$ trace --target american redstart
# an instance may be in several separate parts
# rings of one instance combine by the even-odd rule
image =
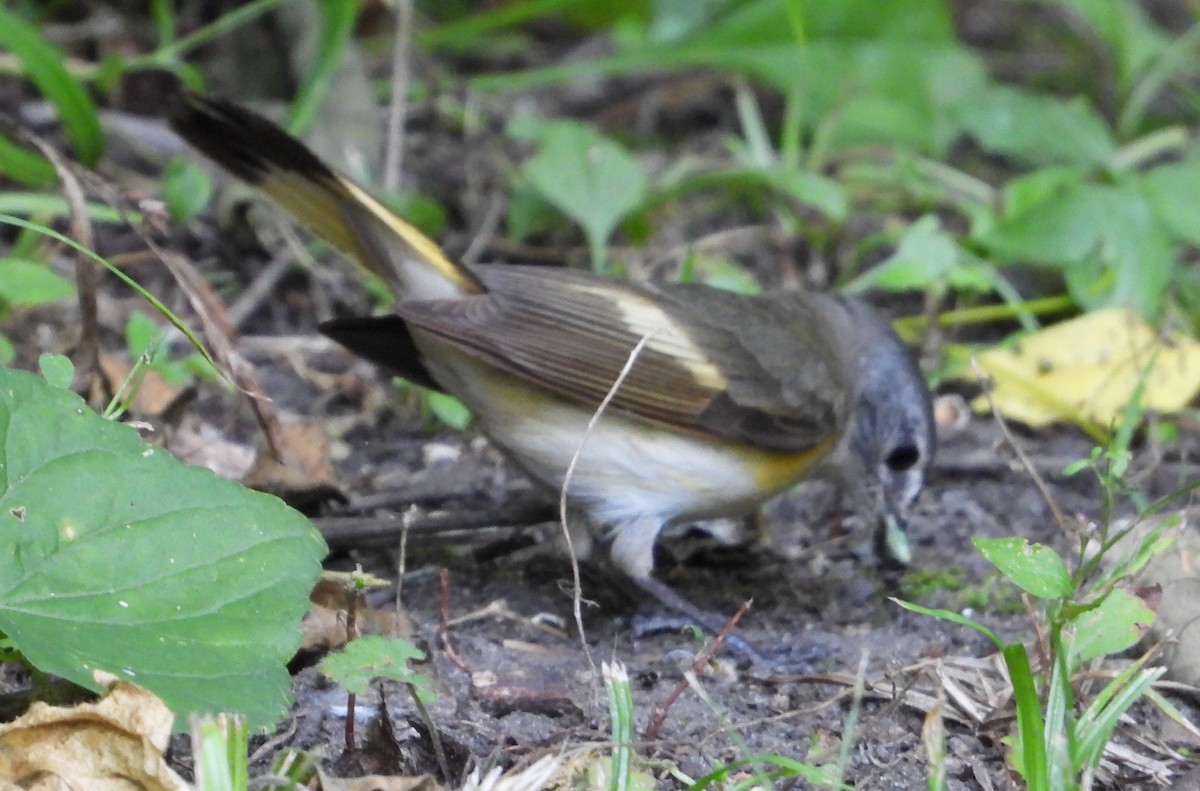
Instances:
[[[367,271],[381,278],[396,295],[395,316],[327,321],[320,330],[355,353],[457,397],[475,413],[485,434],[534,480],[557,492],[578,450],[567,494],[570,504],[610,538],[614,563],[656,596],[692,616],[697,610],[652,577],[654,541],[666,525],[744,513],[813,472],[833,473],[851,493],[856,509],[875,520],[877,546],[883,559],[907,563],[909,552],[902,514],[919,492],[935,447],[928,389],[902,343],[866,302],[837,295],[799,291],[748,297],[696,284],[628,283],[584,271],[511,265],[465,267],[449,260],[435,244],[353,182],[331,170],[303,144],[260,116],[226,101],[181,92],[170,111],[172,125],[191,145],[261,191]],[[584,431],[632,358],[632,364],[591,432]]]

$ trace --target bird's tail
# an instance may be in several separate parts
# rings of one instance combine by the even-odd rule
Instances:
[[[450,298],[484,292],[484,287],[470,271],[447,258],[433,242],[358,185],[332,170],[301,142],[262,116],[227,101],[182,91],[173,99],[169,115],[172,128],[192,146],[250,185],[256,187],[304,225],[350,258],[353,263],[387,283],[399,300]]]

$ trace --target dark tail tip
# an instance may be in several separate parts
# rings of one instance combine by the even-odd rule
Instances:
[[[259,114],[227,100],[204,95],[181,88],[169,98],[168,119],[172,128],[191,145],[238,177],[252,184],[258,183],[273,170],[296,173],[315,178],[335,178],[334,173],[301,142],[274,123]]]

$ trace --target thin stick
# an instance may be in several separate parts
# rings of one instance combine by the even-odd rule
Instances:
[[[401,518],[401,528],[397,566],[397,583],[395,605],[395,611],[398,617],[402,615],[402,594],[403,582],[407,569],[407,547],[409,532],[413,520],[417,515],[417,509],[415,505],[407,509]]]
[[[85,399],[90,399],[93,383],[100,382],[101,392],[107,401],[114,396],[106,378],[100,375],[98,334],[99,330],[97,301],[98,279],[95,263],[74,249],[71,254],[74,261],[76,282],[80,309],[80,335],[75,357],[75,383]],[[71,237],[87,249],[94,249],[94,236],[86,208],[86,199],[79,179],[66,159],[52,146],[38,136],[26,130],[20,130],[22,138],[33,145],[50,161],[61,181],[64,199],[67,203]]]
[[[450,609],[449,596],[449,586],[450,574],[448,569],[442,568],[440,572],[440,596],[438,638],[444,651],[453,664],[465,673],[471,676],[471,670],[454,648],[449,637],[449,613]]]
[[[348,642],[355,640],[359,635],[357,620],[357,612],[360,595],[359,589],[356,583],[357,576],[361,573],[361,566],[357,566],[356,573],[351,575],[347,582],[346,637]],[[346,720],[344,724],[344,754],[350,754],[354,749],[355,744],[356,694],[351,690],[347,695],[347,709]]]
[[[718,633],[695,657],[691,668],[693,674],[698,675],[721,647],[724,641],[751,607],[751,601],[745,601]],[[655,705],[644,733],[644,740],[650,742],[658,740],[660,732],[670,708],[678,699],[688,686],[687,679],[681,680],[664,700]]]
[[[984,385],[981,389],[996,422],[1004,438],[1013,449],[1022,465],[1034,482],[1047,505],[1060,529],[1065,534],[1070,534],[1072,527],[1059,507],[1043,478],[1039,473],[1031,460],[1018,443],[1000,412],[996,407],[991,393],[990,379],[979,365],[976,358],[972,356],[971,364],[974,371]]]
[[[559,506],[559,514],[571,564],[573,579],[573,613],[584,652],[594,676],[599,677],[599,672],[588,646],[582,619],[582,588],[580,566],[568,524],[567,493],[577,465],[589,437],[606,409],[631,371],[637,359],[649,341],[659,331],[656,327],[644,335],[632,349],[622,370],[591,417],[567,468],[560,491]]]
[[[409,82],[409,64],[412,36],[413,4],[412,0],[399,0],[396,4],[396,26],[392,65],[391,90],[387,130],[387,143],[384,168],[384,190],[392,194],[399,189],[401,183],[407,97]]]

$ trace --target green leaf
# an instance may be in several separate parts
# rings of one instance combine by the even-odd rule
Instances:
[[[1089,106],[1081,101],[1068,102],[1056,97],[1041,95],[1010,86],[992,85],[974,92],[957,106],[956,117],[985,150],[1036,165],[1056,164],[1102,166],[1109,163],[1117,151],[1117,145],[1103,119]]]
[[[1061,166],[1048,166],[1009,180],[1005,185],[1003,191],[1004,214],[1006,218],[1017,217],[1027,211],[1034,210],[1041,204],[1078,187],[1085,182],[1088,173],[1084,168]]]
[[[131,357],[137,358],[150,351],[160,338],[161,332],[159,328],[151,318],[140,310],[133,310],[128,317],[125,328],[125,335],[126,345]]]
[[[409,660],[424,660],[424,653],[409,640],[387,638],[379,636],[367,636],[350,641],[342,652],[328,656],[320,662],[319,669],[350,691],[363,696],[369,691],[371,681],[376,678],[385,678],[413,685],[418,697],[424,702],[431,702],[434,696],[432,682],[425,676],[413,670],[408,664]]]
[[[1155,617],[1154,612],[1148,608],[1143,600],[1121,589],[1113,589],[1098,606],[1082,613],[1072,620],[1076,635],[1071,647],[1080,663],[1123,651],[1136,644]]]
[[[52,184],[56,178],[56,172],[52,164],[43,156],[20,145],[5,135],[0,134],[0,175],[27,186],[42,187]]]
[[[151,689],[178,713],[240,710],[258,728],[271,723],[285,711],[291,683],[285,665],[299,644],[299,623],[326,547],[309,522],[275,497],[247,490],[204,469],[182,465],[161,449],[144,443],[132,428],[97,417],[74,393],[55,388],[27,373],[0,369],[0,539],[7,547],[0,555],[0,628],[38,669],[93,688],[92,670],[106,669]]]
[[[940,221],[936,215],[926,215],[909,227],[901,239],[894,253],[878,265],[853,281],[843,289],[850,293],[858,293],[875,287],[892,291],[921,290],[931,287],[941,289],[948,285],[957,290],[986,293],[992,290],[993,279],[990,271],[967,257],[955,238],[942,229]]]
[[[1151,688],[1166,671],[1167,667],[1144,668],[1147,657],[1143,656],[1121,672],[1093,697],[1076,721],[1076,739],[1072,752],[1072,757],[1077,765],[1084,768],[1094,768],[1098,766],[1115,729],[1130,707],[1146,696],[1150,697],[1164,712],[1186,726],[1191,726],[1177,709],[1172,716],[1171,707]]]
[[[172,219],[179,224],[184,224],[196,216],[206,208],[213,194],[213,187],[207,172],[197,165],[183,158],[174,158],[164,170],[162,180],[163,195]]]
[[[698,254],[690,250],[682,267],[680,282],[700,282],[715,288],[740,294],[757,295],[761,293],[761,286],[749,272],[733,260],[725,256]]]
[[[548,232],[562,223],[562,214],[537,190],[525,180],[521,180],[513,189],[508,205],[505,221],[509,238],[516,241],[525,241],[537,234]]]
[[[1111,185],[1086,183],[1064,186],[1059,192],[998,223],[979,243],[998,257],[1016,263],[1031,263],[1057,267],[1063,270],[1073,299],[1085,307],[1128,306],[1149,317],[1156,313],[1175,270],[1175,254],[1167,229],[1158,221],[1152,208],[1134,180],[1123,180]]]
[[[245,717],[207,714],[193,718],[190,723],[195,771],[199,785],[199,791],[246,791],[249,785],[248,768],[249,729]],[[267,787],[277,789],[286,787],[273,784]]]
[[[932,126],[930,107],[901,98],[869,94],[848,101],[837,110],[836,144],[841,149],[881,143],[894,144],[917,151],[934,152],[935,147],[930,135]]]
[[[149,353],[149,367],[162,376],[167,383],[179,387],[190,384],[193,375],[198,374],[213,382],[215,373],[208,361],[198,354],[189,355],[182,360],[171,360],[164,343],[165,333],[147,314],[135,309],[130,314],[125,327],[126,345],[131,357],[136,360]]]
[[[69,208],[64,198],[58,195],[47,193],[10,191],[0,193],[0,213],[30,216],[35,215],[47,215],[55,217],[69,217]],[[97,203],[86,203],[86,214],[91,220],[110,223],[141,222],[143,218],[139,212],[127,212],[123,215],[113,207]]]
[[[697,170],[691,162],[685,164],[663,177],[641,208],[645,210],[669,203],[687,195],[722,190],[732,193],[736,198],[752,205],[761,202],[764,194],[774,194],[783,198],[796,200],[818,210],[836,222],[844,222],[849,213],[849,199],[839,183],[813,171],[791,168],[767,168],[751,165]]]
[[[433,198],[420,193],[403,191],[399,194],[382,196],[383,202],[430,238],[440,238],[445,232],[447,219],[445,207]]]
[[[460,431],[465,430],[471,423],[472,415],[470,411],[463,403],[453,396],[438,391],[426,389],[425,393],[428,404],[435,417],[443,424]]]
[[[1091,27],[1095,34],[1110,50],[1119,68],[1120,91],[1123,95],[1146,66],[1169,45],[1169,40],[1165,33],[1157,29],[1139,4],[1101,0],[1058,0],[1058,4],[1075,11],[1079,19]]]
[[[1024,644],[1017,642],[1003,646],[1002,652],[1013,688],[1013,696],[1016,703],[1018,727],[1017,740],[1014,746],[1014,756],[1017,768],[1031,791],[1041,791],[1048,788],[1046,779],[1049,771],[1046,750],[1046,730],[1038,696],[1036,683]]]
[[[844,189],[837,181],[808,170],[786,168],[765,170],[765,175],[770,185],[784,194],[790,196],[803,203],[821,210],[828,217],[839,222],[846,220],[849,213],[849,200]]]
[[[575,121],[561,121],[545,127],[540,149],[521,169],[528,182],[552,204],[582,227],[588,240],[593,266],[598,268],[604,263],[604,247],[621,220],[636,209],[647,195],[647,180],[638,162],[616,142]]]
[[[1156,216],[1175,237],[1194,246],[1200,245],[1200,163],[1188,162],[1163,165],[1153,168],[1142,176],[1142,186]]]
[[[1016,585],[1032,595],[1046,599],[1066,597],[1073,592],[1073,584],[1064,562],[1057,552],[1048,547],[1030,543],[1024,538],[999,538],[995,539],[975,538],[974,544],[984,557]]]
[[[929,608],[890,596],[891,601],[905,609],[920,614],[941,619],[953,623],[973,629],[983,635],[996,645],[997,649],[1003,649],[1004,645],[996,634],[985,626],[970,619],[956,612],[937,608]]]
[[[29,306],[49,303],[72,295],[76,292],[73,283],[56,274],[43,264],[34,261],[18,258],[0,258],[0,303]]]
[[[74,376],[74,366],[70,359],[64,355],[44,353],[39,356],[39,369],[43,377],[51,386],[63,389],[69,389]]]
[[[783,3],[771,0],[772,12],[742,28],[731,24],[709,35],[697,36],[674,46],[650,43],[604,58],[524,72],[484,75],[471,82],[479,90],[518,90],[581,79],[649,71],[709,69],[740,73],[802,99],[797,117],[805,119],[805,132],[824,126],[835,148],[864,142],[887,143],[898,133],[909,143],[919,142],[921,151],[936,154],[943,152],[959,137],[960,124],[952,112],[957,103],[987,84],[986,70],[980,58],[945,37],[929,34],[923,40],[910,34],[907,22],[921,17],[921,13],[892,15],[895,8],[912,8],[912,3],[872,5],[866,15],[878,14],[896,35],[857,38],[832,35],[799,42]],[[878,115],[876,109],[898,110],[902,115],[896,121]],[[845,117],[843,110],[860,101],[860,105]],[[939,5],[915,0],[925,10]],[[856,5],[838,2],[839,9]],[[741,6],[764,5],[762,1]]]
[[[94,165],[102,151],[104,139],[95,106],[82,84],[68,73],[64,65],[66,58],[62,52],[45,40],[37,30],[4,6],[0,6],[0,49],[6,49],[15,54],[22,63],[25,73],[38,89],[56,108],[65,133],[73,147],[77,158],[86,165]]]
[[[15,350],[9,338],[0,332],[0,366],[8,366],[15,358]]]

